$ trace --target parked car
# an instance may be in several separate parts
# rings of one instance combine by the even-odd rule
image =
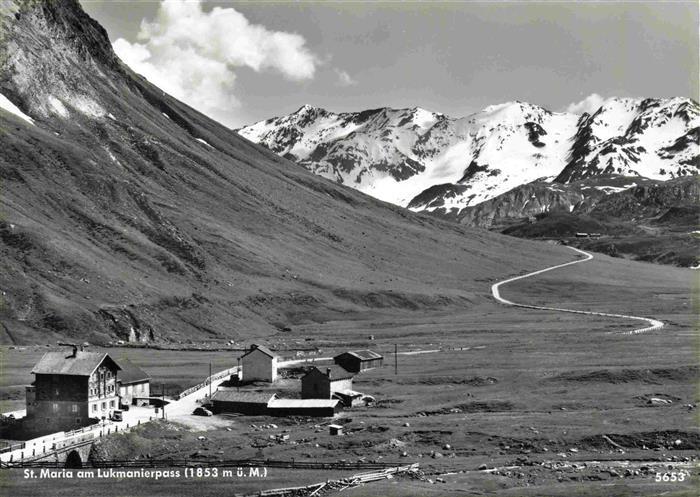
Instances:
[[[212,416],[213,414],[211,411],[203,407],[198,407],[193,411],[192,415],[202,416]]]
[[[115,410],[112,414],[111,418],[109,418],[113,421],[119,421],[117,422],[123,421],[123,414],[121,410]]]

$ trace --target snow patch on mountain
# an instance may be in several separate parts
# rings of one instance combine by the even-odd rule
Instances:
[[[0,108],[24,120],[30,124],[34,125],[33,119],[20,110],[17,106],[13,103],[4,95],[0,93]]]

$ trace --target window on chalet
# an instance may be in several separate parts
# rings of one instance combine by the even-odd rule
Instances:
[[[71,412],[75,412],[74,413],[78,411],[78,406],[77,404],[73,404],[71,407]]]

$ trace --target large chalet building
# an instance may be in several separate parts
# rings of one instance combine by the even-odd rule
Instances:
[[[121,368],[108,354],[101,352],[88,352],[77,346],[73,346],[72,352],[62,351],[45,353],[31,372],[36,376],[33,384],[27,388],[27,414],[25,423],[28,429],[38,431],[64,431],[91,424],[98,420],[109,417],[114,410],[119,408],[119,391],[117,379],[118,372]]]

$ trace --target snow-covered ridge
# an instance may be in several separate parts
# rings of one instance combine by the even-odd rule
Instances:
[[[241,135],[303,165],[315,173],[363,191],[380,199],[417,210],[443,209],[453,213],[493,198],[518,186],[538,180],[566,182],[601,174],[614,174],[662,179],[698,172],[698,133],[700,110],[697,103],[687,98],[659,99],[610,98],[593,114],[554,113],[538,106],[518,101],[489,106],[469,116],[457,118],[419,108],[399,109],[382,108],[350,113],[337,113],[306,105],[289,115],[256,123],[238,130]]]

